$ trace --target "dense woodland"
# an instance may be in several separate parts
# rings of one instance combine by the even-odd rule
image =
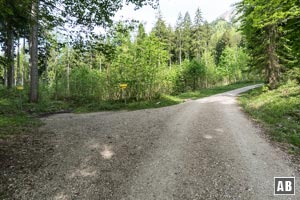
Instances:
[[[288,0],[284,1],[274,0],[243,0],[236,5],[236,11],[229,22],[220,18],[209,24],[202,16],[201,8],[197,9],[193,20],[188,13],[179,13],[178,18],[174,27],[166,23],[162,14],[158,8],[156,22],[151,32],[145,33],[144,25],[136,21],[126,21],[114,22],[110,19],[123,5],[122,1],[95,1],[69,0],[65,1],[43,0],[0,0],[0,40],[1,48],[0,77],[2,86],[11,89],[21,84],[29,94],[28,101],[37,102],[44,99],[63,100],[70,100],[79,102],[117,100],[122,99],[122,94],[119,84],[124,83],[128,84],[126,91],[126,98],[136,101],[158,98],[162,94],[174,94],[243,81],[250,80],[265,80],[271,89],[275,88],[286,78],[299,80],[300,75],[299,62],[300,8],[298,0]],[[137,8],[147,4],[158,7],[158,2],[154,1],[134,0],[129,0],[125,2],[135,4]],[[101,28],[103,33],[97,35],[94,27]]]

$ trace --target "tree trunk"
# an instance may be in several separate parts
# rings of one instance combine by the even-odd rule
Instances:
[[[99,67],[99,71],[102,72],[102,60],[100,56],[100,61],[99,65],[100,63]]]
[[[10,28],[9,27],[7,32],[6,47],[6,52],[5,52],[7,60],[7,68],[6,72],[7,78],[7,88],[12,88],[14,84],[14,43],[13,30]]]
[[[196,76],[194,74],[193,83],[193,91],[197,90],[196,89]]]
[[[181,34],[181,30],[180,29],[179,36],[179,62],[180,66],[182,63],[182,39],[180,38],[182,38]]]
[[[21,76],[20,61],[20,38],[18,38],[17,55],[17,83],[15,84],[20,85],[21,83]]]
[[[28,82],[29,85],[30,83],[30,79],[31,81],[30,75],[31,77],[31,71],[30,73],[31,70],[30,65],[31,67],[30,61],[31,63],[30,58],[29,56],[28,63],[28,67],[27,76],[26,78]],[[29,55],[30,57],[31,55],[31,41],[30,43],[31,38],[30,35],[27,42],[28,44],[29,51]]]
[[[180,47],[179,52],[179,64],[182,65],[182,43],[180,40],[180,45],[179,49]]]
[[[29,101],[32,103],[37,103],[38,101],[38,51],[38,22],[39,0],[33,0],[31,8],[32,22],[30,29],[30,69],[31,67],[30,74],[30,90]]]
[[[26,43],[25,39],[26,40],[24,36],[23,41],[22,56],[22,84],[24,87],[25,81],[25,75],[26,77],[25,72],[25,56],[26,58],[25,53],[25,41]]]
[[[7,88],[8,83],[7,85],[7,68],[5,65],[4,70],[4,84]]]
[[[45,70],[44,68],[45,72],[44,70],[45,76],[45,80],[44,80],[46,85],[48,86],[49,82],[48,67],[48,56],[45,56],[44,58],[44,62]],[[46,44],[46,49],[49,49],[49,44]]]
[[[275,89],[278,83],[280,74],[280,68],[279,59],[276,52],[276,48],[277,32],[275,25],[270,25],[268,28],[268,32],[269,42],[267,51],[268,57],[267,74],[268,81],[270,89]]]
[[[67,53],[67,97],[71,96],[70,95],[70,62],[69,47],[69,36],[68,34],[68,38]]]

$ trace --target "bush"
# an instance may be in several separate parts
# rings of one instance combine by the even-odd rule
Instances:
[[[287,81],[290,80],[294,81],[293,80],[297,82],[299,85],[300,81],[300,68],[294,68],[290,70],[285,74],[284,78],[286,82]]]

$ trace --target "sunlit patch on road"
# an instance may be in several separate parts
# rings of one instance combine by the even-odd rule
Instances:
[[[86,168],[82,169],[79,169],[72,173],[70,177],[70,178],[79,177],[91,177],[96,175],[96,171],[90,168]]]
[[[224,132],[224,130],[220,128],[216,128],[218,129],[213,129],[219,134],[225,133]]]
[[[231,97],[224,97],[221,101],[220,99],[220,103],[223,104],[227,105],[231,105],[236,103],[236,99]]]
[[[216,95],[218,96],[214,96],[201,99],[197,100],[196,101],[202,104],[209,103],[218,103],[226,105],[231,105],[236,103],[236,99],[232,97],[230,97],[223,95]]]
[[[100,150],[100,154],[102,158],[107,159],[111,159],[115,154],[112,149],[112,146],[110,145],[103,145],[103,146],[101,145],[97,142],[93,140],[88,143],[88,148],[92,150],[92,151],[96,151],[99,152]]]
[[[68,196],[62,193],[57,193],[59,194],[55,195],[53,199],[56,200],[68,200],[72,199]]]
[[[106,159],[111,159],[114,154],[113,150],[112,152],[112,147],[110,146],[104,145],[103,149],[100,153],[103,158]]]
[[[211,139],[214,138],[210,135],[204,135],[204,138],[207,139]]]

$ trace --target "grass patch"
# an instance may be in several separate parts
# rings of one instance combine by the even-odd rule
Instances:
[[[0,88],[0,138],[5,138],[14,135],[27,134],[34,133],[39,126],[43,123],[37,118],[40,114],[47,113],[56,112],[69,107],[68,103],[53,101],[42,101],[38,104],[31,104],[27,103],[26,95],[25,91],[21,92],[14,89],[8,90],[4,88]],[[22,101],[21,98],[21,94],[22,96]]]
[[[138,110],[143,109],[156,108],[174,105],[183,102],[183,100],[173,96],[167,95],[160,95],[162,96],[158,99],[142,101],[130,101],[125,104],[125,102],[123,101],[112,101],[114,102],[104,101],[99,103],[97,102],[79,106],[74,109],[74,112],[78,113],[91,112],[103,111],[118,110]]]
[[[130,101],[125,104],[124,101],[110,101],[96,102],[82,105],[78,105],[72,106],[76,109],[73,111],[77,113],[94,112],[100,111],[119,110],[134,110],[154,108],[169,106],[177,104],[184,102],[184,100],[189,99],[197,99],[207,97],[216,94],[221,93],[240,88],[255,84],[252,82],[243,82],[241,83],[237,83],[229,85],[206,89],[202,89],[194,92],[188,92],[180,94],[175,96],[167,95],[161,95],[159,99],[140,101]]]
[[[252,82],[240,82],[242,83],[237,83],[229,85],[212,88],[197,90],[199,91],[194,91],[182,93],[176,96],[177,98],[182,99],[191,99],[193,100],[206,97],[217,94],[233,90],[251,85],[255,84]]]
[[[239,98],[240,103],[249,114],[256,119],[266,125],[273,139],[277,141],[292,144],[294,149],[292,149],[299,152],[300,144],[300,85],[293,82],[288,82],[277,89],[270,91],[265,87],[258,88],[244,94]]]
[[[0,138],[4,138],[12,135],[23,134],[27,134],[32,132],[35,128],[40,126],[42,123],[38,120],[27,115],[23,114],[24,115],[16,115],[10,116],[4,115],[0,115]]]

